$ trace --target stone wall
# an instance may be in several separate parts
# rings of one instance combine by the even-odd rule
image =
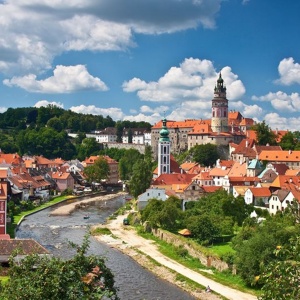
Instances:
[[[195,249],[192,245],[187,242],[187,240],[177,236],[176,235],[158,228],[159,229],[152,229],[152,233],[157,237],[165,241],[178,247],[181,246],[185,248],[192,257],[198,258],[203,265],[209,267],[213,267],[219,271],[221,271],[229,269],[229,265],[228,264],[217,257],[212,256],[201,252],[197,249]]]
[[[103,143],[104,147],[111,148],[124,149],[128,150],[129,149],[134,149],[138,150],[141,154],[144,154],[145,152],[145,147],[147,147],[143,144],[124,143],[123,143]]]

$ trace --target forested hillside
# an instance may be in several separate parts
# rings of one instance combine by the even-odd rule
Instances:
[[[0,114],[0,147],[2,152],[9,153],[13,153],[17,152],[21,155],[27,154],[32,155],[43,155],[48,158],[60,157],[64,159],[79,158],[84,159],[86,155],[96,154],[100,149],[100,146],[95,140],[86,138],[84,134],[97,130],[101,130],[107,127],[126,128],[135,128],[139,127],[151,129],[151,124],[144,122],[115,121],[109,116],[103,117],[102,115],[82,114],[63,109],[52,105],[48,105],[50,106],[37,108],[36,107],[14,108],[10,108],[5,112]],[[78,138],[70,139],[66,131],[79,134]]]

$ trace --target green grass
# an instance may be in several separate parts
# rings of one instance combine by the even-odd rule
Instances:
[[[259,291],[249,288],[244,282],[241,277],[237,275],[233,275],[229,270],[221,272],[212,268],[213,274],[208,273],[204,270],[210,269],[203,265],[198,259],[191,256],[189,254],[185,255],[179,255],[183,253],[180,248],[161,240],[150,233],[145,233],[139,227],[138,234],[147,239],[154,240],[158,246],[159,251],[164,255],[174,260],[188,268],[201,274],[209,278],[227,286],[234,288],[241,291],[259,296]],[[223,254],[223,255],[233,250],[229,244],[224,243],[224,245],[216,245],[210,248],[206,248],[207,252],[214,253],[215,256],[218,253]],[[203,248],[203,247],[199,245],[199,248]]]
[[[234,254],[235,252],[231,245],[231,242],[226,242],[228,243],[222,243],[214,245],[210,247],[209,248],[210,251],[216,255],[220,257],[228,253],[230,253]]]
[[[73,196],[58,196],[47,202],[46,202],[39,206],[31,210],[23,211],[19,214],[18,215],[14,215],[14,222],[7,225],[7,233],[11,236],[9,237],[14,238],[15,236],[15,230],[18,224],[21,220],[22,218],[26,217],[26,215],[36,212],[49,207],[55,204],[59,203],[68,199],[71,199],[75,197]]]
[[[110,235],[112,234],[110,230],[111,229],[105,228],[107,227],[103,228],[97,227],[99,228],[96,228],[92,230],[91,229],[91,233],[93,236],[102,235]]]

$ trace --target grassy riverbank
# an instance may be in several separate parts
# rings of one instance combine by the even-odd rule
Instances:
[[[144,238],[154,240],[157,246],[158,246],[158,250],[164,255],[188,268],[201,274],[215,281],[238,290],[244,292],[258,296],[259,295],[259,291],[252,289],[250,289],[238,275],[233,275],[230,270],[221,272],[215,269],[211,268],[207,268],[206,266],[202,265],[199,259],[193,257],[189,255],[187,251],[182,247],[177,247],[162,240],[156,237],[150,233],[147,233],[142,230],[137,230],[137,233]],[[223,253],[225,250],[220,249],[221,246],[219,246],[217,251],[212,250],[215,255],[218,252]],[[225,245],[226,251],[229,249],[227,244]],[[211,249],[207,249],[208,253]]]
[[[15,236],[15,230],[22,219],[28,215],[47,208],[53,205],[57,204],[61,202],[66,201],[69,199],[75,198],[76,197],[72,196],[68,195],[70,196],[59,196],[52,199],[30,210],[22,211],[22,212],[18,214],[13,216],[13,222],[8,224],[7,227],[7,232],[10,236],[12,238],[16,237]]]

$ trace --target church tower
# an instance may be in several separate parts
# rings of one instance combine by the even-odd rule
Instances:
[[[166,125],[167,124],[167,120],[165,118],[162,120],[163,124],[162,128],[160,131],[160,136],[158,146],[158,177],[162,174],[169,174],[170,172],[170,145],[169,132]]]
[[[212,109],[211,128],[213,132],[228,132],[228,101],[226,98],[226,87],[224,86],[224,82],[220,72],[217,82],[217,84],[214,89],[214,97],[212,100]]]

